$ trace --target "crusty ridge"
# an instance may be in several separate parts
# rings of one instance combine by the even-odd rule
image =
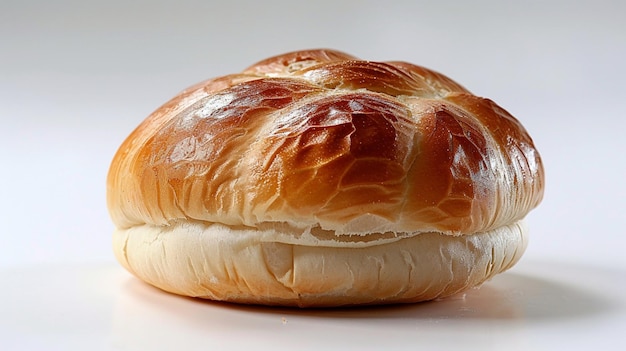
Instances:
[[[144,223],[158,225],[185,218],[213,223],[253,227],[270,222],[285,222],[298,227],[318,226],[337,234],[364,235],[368,233],[437,231],[453,234],[467,234],[491,230],[523,218],[542,199],[544,179],[541,160],[527,132],[517,120],[492,101],[477,97],[447,77],[425,68],[402,62],[368,62],[333,50],[311,50],[285,54],[259,62],[240,73],[205,81],[181,93],[149,116],[125,141],[114,158],[107,181],[109,210],[117,227],[126,228]]]

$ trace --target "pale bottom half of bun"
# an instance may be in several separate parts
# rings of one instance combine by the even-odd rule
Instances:
[[[272,235],[260,235],[257,230],[246,228],[232,228],[224,225],[193,222],[177,222],[167,226],[143,225],[115,231],[113,243],[116,257],[127,270],[142,280],[165,291],[180,295],[241,303],[285,306],[316,307],[417,302],[446,297],[476,286],[511,267],[519,260],[527,245],[526,227],[521,220],[510,225],[486,232],[470,235],[452,236],[439,233],[423,233],[401,239],[370,243],[366,245],[313,245],[307,243],[271,241]]]

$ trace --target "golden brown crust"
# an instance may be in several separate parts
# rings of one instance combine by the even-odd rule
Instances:
[[[320,50],[306,50],[296,51],[275,56],[266,59],[258,62],[242,71],[247,74],[255,74],[263,76],[270,76],[275,74],[284,75],[289,75],[305,67],[312,65],[336,62],[340,61],[357,60],[357,58],[348,54],[334,50]]]
[[[516,119],[490,100],[480,98],[442,74],[405,62],[367,62],[334,50],[310,50],[276,56],[260,62],[239,73],[208,80],[187,89],[152,114],[124,141],[114,158],[107,179],[107,201],[115,226],[114,251],[119,262],[137,277],[164,290],[184,295],[244,303],[301,306],[326,306],[412,302],[447,296],[479,284],[514,265],[526,247],[526,233],[521,219],[542,200],[544,177],[541,160],[528,134]]]
[[[335,231],[337,235],[391,232],[421,232],[436,231],[454,234],[467,234],[491,230],[521,219],[542,200],[544,179],[541,161],[531,139],[518,121],[492,101],[476,97],[447,77],[422,67],[400,62],[381,63],[362,61],[344,53],[327,50],[313,50],[282,55],[259,62],[242,73],[209,80],[188,89],[156,111],[137,128],[121,146],[112,163],[108,178],[108,205],[116,227],[123,228],[146,224],[163,225],[180,218],[238,226],[256,227],[269,222],[287,222],[294,226],[313,227]]]

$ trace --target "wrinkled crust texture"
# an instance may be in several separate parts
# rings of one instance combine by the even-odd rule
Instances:
[[[165,225],[174,220],[187,219],[238,226],[257,226],[262,223],[286,222],[299,227],[319,226],[340,236],[378,232],[420,232],[437,231],[456,235],[488,231],[519,220],[538,204],[543,194],[543,171],[540,158],[529,135],[517,120],[492,101],[475,96],[449,78],[425,68],[402,62],[367,62],[336,51],[314,50],[281,55],[261,62],[240,73],[209,80],[182,92],[151,115],[122,144],[112,163],[108,177],[108,205],[115,225],[120,229],[144,224]]]
[[[117,257],[128,270],[144,280],[169,292],[229,301],[306,306],[420,301],[445,296],[475,285],[516,263],[526,245],[521,220],[543,199],[544,177],[541,159],[524,127],[510,114],[491,100],[476,96],[444,75],[406,62],[369,62],[334,50],[310,50],[285,54],[264,60],[236,74],[211,79],[187,89],[155,111],[124,141],[112,161],[107,180],[107,204],[115,226],[114,245]]]

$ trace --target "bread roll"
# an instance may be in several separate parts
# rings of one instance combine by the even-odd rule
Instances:
[[[527,239],[523,218],[542,200],[544,184],[542,161],[530,137],[520,122],[491,100],[478,97],[442,74],[406,62],[369,62],[334,50],[310,50],[284,54],[261,61],[240,73],[207,80],[180,93],[144,120],[121,145],[112,162],[107,179],[108,208],[116,228],[113,239],[115,256],[129,272],[160,289],[180,295],[243,303],[308,307],[416,302],[449,296],[479,284],[514,265],[525,250]]]

